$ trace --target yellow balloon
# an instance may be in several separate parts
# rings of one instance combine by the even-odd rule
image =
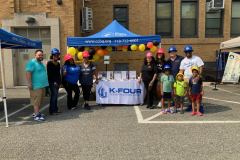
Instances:
[[[111,46],[107,46],[106,48],[108,51],[112,51],[112,47]]]
[[[131,45],[131,50],[134,51],[137,49],[137,45]]]
[[[89,51],[90,49],[91,48],[87,46],[83,49],[86,51]]]
[[[146,47],[144,46],[146,45],[142,44],[139,46],[139,50],[142,51],[144,51]]]
[[[122,47],[122,51],[124,52],[127,52],[128,50],[128,48],[126,48]]]
[[[150,48],[151,52],[156,52],[157,48],[156,46],[152,46],[154,47]]]
[[[98,60],[99,58],[98,54],[96,52],[93,56],[94,61],[95,60]]]
[[[74,47],[70,47],[68,50],[68,54],[72,55],[72,56],[76,54],[76,49]]]
[[[83,52],[79,52],[77,56],[79,60],[80,58],[80,60],[83,59],[82,54],[82,53]]]

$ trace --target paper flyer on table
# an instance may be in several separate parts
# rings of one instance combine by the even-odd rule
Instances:
[[[136,78],[136,71],[129,71],[129,79],[131,80],[135,80]]]
[[[121,73],[121,71],[114,71],[114,79],[117,80],[122,80]]]
[[[108,80],[113,79],[113,71],[107,71],[107,78]]]
[[[105,80],[107,78],[106,71],[99,71],[99,80]]]
[[[126,80],[126,71],[121,71],[122,80]]]

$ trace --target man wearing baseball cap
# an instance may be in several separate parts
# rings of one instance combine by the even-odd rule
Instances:
[[[189,80],[192,76],[191,67],[193,66],[197,66],[199,69],[199,76],[194,79],[194,82],[197,83],[202,76],[201,76],[203,72],[203,68],[204,64],[200,57],[192,55],[193,50],[191,46],[189,45],[187,45],[184,50],[186,56],[182,61],[180,67],[180,73],[184,73],[184,80],[187,85],[187,90],[189,93]],[[186,111],[191,111],[192,109],[192,102],[188,94],[189,101],[189,105]],[[203,104],[201,104],[200,108],[200,112],[203,113]]]

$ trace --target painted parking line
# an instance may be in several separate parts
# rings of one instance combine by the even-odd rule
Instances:
[[[201,123],[202,124],[211,124],[216,123],[220,124],[225,123],[240,123],[240,121],[150,121],[153,119],[162,115],[162,113],[161,112],[154,115],[148,118],[144,119],[143,118],[141,111],[138,106],[134,106],[135,111],[137,116],[138,122],[139,123],[152,123],[169,124],[184,124],[188,123],[197,124]],[[240,102],[229,101],[223,100],[212,98],[206,97],[202,97],[206,99],[210,99],[212,100],[225,102],[237,104],[240,104]]]
[[[239,95],[240,95],[240,94],[236,93],[223,89],[222,89],[218,87],[217,89],[227,92],[232,94]],[[215,88],[215,87],[208,85],[203,85],[211,88]]]
[[[33,105],[29,104],[27,105],[26,105],[22,108],[12,113],[8,114],[8,118],[22,111],[23,110],[27,109],[29,107]],[[5,120],[5,116],[1,118],[0,121],[1,121]],[[58,90],[60,91],[63,89],[61,88]],[[41,111],[40,110],[40,112],[41,112]]]

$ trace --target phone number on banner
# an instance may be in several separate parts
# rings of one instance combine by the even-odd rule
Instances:
[[[117,40],[114,40],[114,43],[133,43],[138,42],[138,39],[121,39]]]

